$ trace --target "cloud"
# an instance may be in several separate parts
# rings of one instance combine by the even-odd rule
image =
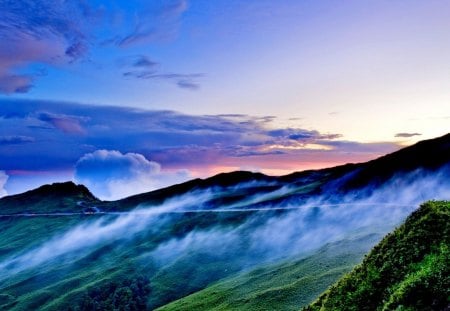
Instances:
[[[38,115],[38,119],[51,125],[55,128],[65,133],[76,134],[84,134],[85,132],[80,122],[86,120],[86,118],[79,117],[60,114],[56,114],[44,112]]]
[[[24,0],[22,1],[0,1],[0,75],[0,93],[6,94],[25,93],[31,90],[36,81],[41,75],[37,72],[30,72],[30,65],[39,64],[43,66],[59,67],[63,65],[74,64],[82,60],[97,61],[89,58],[102,53],[90,53],[91,51],[105,49],[105,42],[109,42],[108,48],[115,47],[118,53],[125,48],[157,41],[165,41],[176,36],[181,15],[187,10],[188,6],[186,0],[152,1],[144,1],[132,0],[126,3],[113,3],[109,1],[101,1],[96,4],[82,0],[65,1],[51,0]],[[136,68],[149,68],[153,63],[142,59],[134,64]]]
[[[297,188],[282,187],[272,191],[266,191],[264,195],[251,195],[229,204],[216,198],[233,196],[234,192],[256,185],[251,183],[235,185],[229,188],[215,189],[204,189],[171,198],[158,205],[140,206],[136,210],[124,213],[115,217],[104,217],[95,221],[86,221],[53,236],[28,251],[19,253],[7,253],[0,262],[0,280],[4,281],[28,269],[36,268],[41,272],[51,272],[41,265],[55,262],[67,264],[77,264],[79,260],[108,245],[113,249],[135,241],[136,236],[152,238],[156,236],[157,240],[141,252],[142,262],[151,262],[166,269],[180,266],[172,264],[178,259],[202,254],[208,264],[218,259],[243,269],[277,260],[285,260],[290,256],[305,256],[310,251],[331,242],[345,238],[358,239],[369,234],[373,237],[369,243],[374,243],[401,222],[425,200],[440,198],[445,199],[450,197],[448,170],[439,172],[418,171],[394,177],[374,191],[366,191],[362,189],[356,198],[354,193],[334,195],[331,201],[327,195],[312,196],[307,200],[295,199]],[[261,208],[264,212],[256,213],[233,226],[217,226],[193,228],[175,236],[160,234],[166,229],[178,224],[167,213],[187,211],[196,211],[216,213],[233,210],[241,211]],[[267,210],[285,208],[284,212],[272,213]],[[274,204],[273,197],[286,198]],[[372,245],[365,245],[369,250]]]
[[[86,185],[96,195],[103,199],[113,200],[140,193],[146,192],[176,183],[180,183],[189,179],[190,175],[188,171],[163,172],[159,163],[147,160],[143,155],[135,153],[130,153],[122,154],[121,152],[112,150],[99,150],[85,155],[78,160],[75,167],[75,180]]]
[[[338,133],[322,133],[316,130],[297,128],[284,128],[277,125],[273,116],[227,115],[191,115],[170,111],[135,109],[137,108],[90,105],[62,102],[15,100],[0,100],[0,132],[4,136],[15,136],[34,137],[35,143],[22,144],[19,148],[12,149],[0,144],[0,161],[3,170],[29,170],[45,171],[59,169],[72,170],[75,163],[85,154],[93,153],[97,150],[116,150],[146,155],[169,170],[188,169],[204,174],[212,171],[217,172],[216,167],[225,167],[229,170],[247,166],[258,166],[264,171],[282,169],[286,173],[293,170],[323,167],[349,162],[362,162],[399,149],[399,145],[393,142],[365,143],[344,140]]]
[[[343,136],[339,134],[323,134],[315,130],[296,129],[288,128],[286,129],[279,129],[268,132],[270,136],[278,138],[285,138],[296,141],[304,143],[313,142],[319,140],[330,140],[337,139]]]
[[[2,72],[0,70],[0,93],[8,94],[19,93],[25,93],[29,91],[32,87],[32,83],[33,79],[31,76],[23,75],[19,75]]]
[[[23,93],[29,91],[36,75],[31,73],[21,74],[14,73],[19,69],[31,63],[42,63],[55,65],[76,60],[84,55],[88,48],[84,24],[88,24],[89,16],[79,8],[82,2],[74,1],[69,3],[58,1],[43,1],[26,0],[22,1],[0,1],[0,39],[2,43],[0,47],[0,92],[8,94],[13,93]],[[85,21],[81,24],[79,20]]]
[[[9,177],[4,171],[0,171],[0,197],[6,196],[8,194],[4,188]]]
[[[423,135],[420,133],[397,133],[395,136],[395,137],[406,138],[417,136]]]
[[[11,145],[27,143],[34,142],[35,140],[33,137],[16,135],[17,136],[0,136],[0,145]]]
[[[114,44],[120,47],[128,47],[133,45],[163,40],[174,35],[178,26],[179,17],[188,9],[187,1],[183,0],[175,0],[171,1],[163,1],[161,6],[153,7],[135,11],[133,18],[134,23],[133,28],[130,32],[123,36],[119,36],[110,41],[116,43]]]
[[[172,73],[164,73],[158,72],[156,67],[157,63],[151,66],[136,66],[136,62],[132,65],[135,67],[143,67],[143,69],[126,71],[122,75],[127,78],[131,78],[130,77],[138,79],[149,80],[154,79],[165,80],[173,82],[179,87],[184,89],[195,90],[199,89],[200,86],[197,80],[205,76],[205,74],[201,73],[186,74]],[[139,65],[142,62],[143,65],[147,63],[147,59],[141,59],[137,60]]]
[[[158,65],[158,63],[153,61],[149,58],[148,57],[143,55],[139,55],[133,62],[132,65],[133,67],[142,68],[152,68]]]
[[[177,83],[178,87],[186,89],[195,90],[199,89],[200,85],[192,81],[188,80],[178,80]]]

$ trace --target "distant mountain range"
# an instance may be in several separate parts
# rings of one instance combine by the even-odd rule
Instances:
[[[424,288],[419,284],[437,282],[441,288],[448,288],[448,203],[427,203],[415,213],[421,202],[432,199],[450,199],[450,133],[440,138],[424,141],[369,162],[301,172],[278,177],[248,172],[223,173],[206,179],[196,179],[166,188],[114,201],[100,201],[86,187],[69,182],[46,185],[24,193],[0,198],[0,310],[200,310],[297,310],[310,304],[309,309],[340,310],[414,310],[413,303],[421,303],[424,311],[445,309],[444,292],[432,286]],[[401,224],[413,212],[406,223],[382,240],[356,269],[352,270],[381,238]],[[434,299],[426,300],[430,292]]]
[[[434,172],[441,170],[443,174],[450,174],[450,133],[439,138],[422,141],[414,145],[365,163],[353,164],[348,164],[331,168],[298,172],[279,177],[243,171],[237,171],[229,173],[222,173],[206,179],[197,179],[158,190],[133,196],[116,201],[104,202],[97,199],[86,187],[69,182],[42,186],[36,189],[20,194],[5,197],[0,199],[0,212],[5,213],[38,212],[53,212],[75,211],[79,210],[73,203],[81,200],[89,204],[97,205],[109,211],[130,209],[142,204],[158,204],[169,198],[179,196],[194,191],[216,187],[225,188],[246,183],[255,183],[253,187],[248,187],[248,191],[252,193],[265,193],[279,189],[286,186],[304,187],[303,191],[295,195],[293,199],[306,198],[313,196],[324,195],[333,196],[363,189],[367,187],[376,188],[396,176],[404,175],[419,170]],[[235,197],[236,201],[247,194],[242,194]]]

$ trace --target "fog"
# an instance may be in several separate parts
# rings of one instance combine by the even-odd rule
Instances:
[[[194,229],[179,237],[166,239],[153,249],[141,254],[140,259],[150,259],[158,265],[163,266],[175,261],[185,254],[197,252],[210,254],[212,258],[232,258],[234,265],[242,269],[294,256],[303,256],[329,242],[376,233],[382,236],[399,224],[424,201],[435,199],[450,199],[449,167],[433,173],[419,170],[405,175],[396,176],[382,186],[375,189],[369,187],[343,195],[330,192],[324,195],[313,197],[305,202],[295,202],[289,199],[274,206],[270,204],[264,205],[264,201],[295,193],[296,189],[291,187],[281,187],[262,196],[250,195],[240,202],[204,210],[204,204],[215,197],[241,189],[237,185],[227,189],[213,188],[189,193],[166,201],[159,205],[149,206],[140,206],[131,212],[122,214],[98,216],[94,222],[88,220],[65,232],[52,237],[46,242],[32,249],[9,257],[0,262],[0,281],[25,270],[53,263],[60,264],[85,257],[106,243],[118,243],[133,246],[134,237],[139,233],[144,232],[151,235],[158,235],[160,227],[174,221],[171,213],[181,213],[198,209],[205,213],[225,213],[251,210],[255,212],[242,223],[234,226],[211,226],[206,229]],[[111,262],[112,266],[120,263]],[[247,183],[241,187],[249,187]],[[257,207],[251,205],[258,202]]]

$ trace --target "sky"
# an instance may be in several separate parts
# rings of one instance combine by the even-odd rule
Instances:
[[[449,131],[450,109],[450,1],[332,1],[282,0],[278,1],[166,0],[150,1],[26,0],[18,1],[0,0],[0,196],[22,192],[46,183],[70,180],[87,185],[101,199],[115,199],[200,177],[236,170],[258,171],[273,175],[369,160],[422,140],[444,135]]]

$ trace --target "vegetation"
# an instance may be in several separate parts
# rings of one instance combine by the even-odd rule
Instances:
[[[147,302],[148,296],[151,292],[149,280],[140,276],[133,279],[125,279],[122,283],[118,284],[114,282],[110,282],[100,288],[91,289],[87,294],[85,294],[79,306],[68,309],[75,311],[138,311],[147,309]]]
[[[221,281],[200,291],[157,309],[158,311],[209,310],[246,310],[250,311],[267,310],[298,310],[298,307],[309,303],[320,293],[361,260],[363,256],[380,237],[373,234],[357,238],[328,244],[311,255],[305,258],[297,260],[293,259],[280,263],[258,268]]]
[[[410,216],[404,224],[383,239],[370,253],[359,266],[340,280],[323,294],[312,304],[304,309],[305,311],[324,310],[444,310],[450,309],[450,250],[450,202],[438,202],[434,201],[425,204]]]
[[[369,184],[377,185],[396,173],[411,172],[422,167],[433,170],[448,164],[450,148],[450,134],[438,139],[422,143],[368,163],[346,165],[322,170],[302,172],[280,177],[273,177],[247,172],[220,174],[204,180],[197,179],[178,185],[112,202],[99,201],[84,186],[67,183],[48,185],[22,194],[0,198],[0,310],[42,310],[95,309],[140,310],[145,302],[147,309],[178,310],[280,310],[295,310],[307,304],[356,264],[375,242],[369,239],[352,239],[329,245],[306,258],[285,258],[267,265],[268,251],[248,252],[251,234],[287,212],[282,210],[256,211],[250,208],[261,207],[298,205],[316,195],[331,197],[337,201],[350,190],[352,195],[358,194],[357,188]],[[392,309],[407,310],[416,306],[437,310],[447,303],[449,249],[448,230],[448,204],[432,201],[409,218],[407,223],[386,238],[366,259],[362,265],[319,298],[308,310],[316,310],[322,307],[326,310],[375,310]],[[104,234],[96,241],[95,226],[103,228],[117,219],[119,215],[95,212],[127,211],[138,206],[151,206],[184,194],[202,192],[212,193],[207,202],[200,201],[194,208],[198,211],[166,214],[134,231],[127,227],[113,235]],[[201,247],[169,247],[174,243],[182,242],[199,233],[210,238],[216,232],[238,233],[239,237],[217,249],[200,241]],[[37,253],[45,255],[69,246],[69,251],[49,257],[35,265],[26,265],[37,259],[36,250],[48,242],[60,241],[67,231],[81,233],[81,238],[75,238]],[[239,207],[239,211],[220,213],[197,212],[202,209],[226,208],[229,203]],[[385,229],[369,227],[366,233],[378,232]],[[16,262],[25,253],[25,261]],[[147,288],[147,280],[151,285],[151,293]]]

